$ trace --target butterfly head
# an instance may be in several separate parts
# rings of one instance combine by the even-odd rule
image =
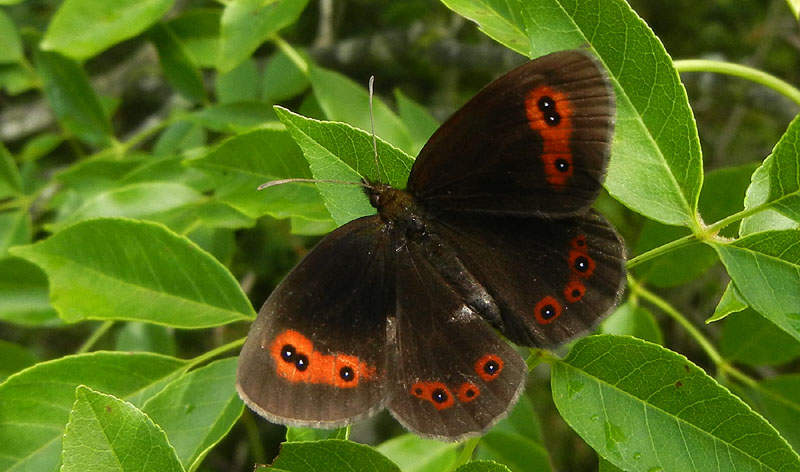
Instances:
[[[418,206],[413,196],[406,191],[394,188],[387,184],[377,183],[365,187],[365,191],[369,199],[370,203],[378,212],[384,222],[390,226],[402,226],[407,229],[406,233],[409,235],[421,234],[425,232],[425,227],[422,209]]]

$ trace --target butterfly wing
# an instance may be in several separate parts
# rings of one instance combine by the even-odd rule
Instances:
[[[289,425],[331,428],[344,425],[373,414],[382,408],[386,394],[389,360],[392,354],[387,337],[387,319],[394,311],[394,248],[387,245],[387,235],[379,218],[372,216],[355,220],[329,234],[300,262],[274,291],[259,312],[241,352],[237,372],[237,391],[249,407],[271,421]]]
[[[527,370],[524,361],[516,351],[499,337],[486,321],[464,304],[462,295],[441,276],[440,269],[430,261],[442,260],[430,251],[430,239],[421,242],[405,241],[398,253],[396,273],[397,299],[395,330],[398,353],[394,368],[394,380],[388,406],[393,415],[407,428],[418,435],[447,440],[456,440],[482,433],[507,413],[522,391]]]
[[[453,250],[466,269],[482,285],[501,315],[485,316],[507,337],[518,344],[542,347],[555,346],[588,332],[617,304],[625,278],[625,248],[619,236],[610,224],[593,209],[585,214],[563,219],[518,218],[497,216],[478,218],[456,213],[442,214],[433,222],[434,230]]]
[[[500,77],[482,90],[440,127],[423,148],[412,169],[408,184],[409,191],[426,207],[444,210],[543,216],[574,214],[587,209],[598,195],[604,178],[614,121],[614,94],[603,68],[586,52],[574,50],[554,53],[531,61]]]

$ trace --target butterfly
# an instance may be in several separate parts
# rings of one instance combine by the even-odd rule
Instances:
[[[420,436],[453,441],[484,433],[509,411],[523,391],[528,368],[519,353],[497,333],[520,346],[553,347],[592,330],[617,304],[625,281],[625,247],[614,227],[591,207],[601,189],[607,167],[615,117],[614,91],[601,65],[587,52],[573,49],[542,56],[511,71],[486,86],[434,133],[415,160],[405,190],[374,182],[365,182],[365,191],[377,214],[350,221],[323,238],[283,280],[260,310],[239,356],[236,388],[247,406],[268,420],[292,426],[331,428],[351,424],[387,408],[404,427]]]

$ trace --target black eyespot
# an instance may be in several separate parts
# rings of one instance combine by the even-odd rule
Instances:
[[[586,272],[589,268],[589,262],[587,258],[583,256],[582,256],[575,258],[574,264],[574,268],[579,272]]]
[[[563,159],[557,159],[554,164],[555,164],[555,168],[560,172],[567,172],[569,169],[569,163],[567,160]]]
[[[573,298],[577,298],[581,295],[581,291],[577,289],[574,289],[571,293],[571,294]]]
[[[549,304],[547,304],[541,308],[540,313],[542,317],[542,318],[546,320],[551,318],[556,315],[556,311],[554,306]]]
[[[561,118],[559,114],[554,111],[552,112],[547,112],[544,117],[546,122],[548,126],[554,127],[558,125],[560,122]]]
[[[347,366],[340,368],[339,374],[340,378],[346,382],[349,382],[354,380],[355,376],[355,374],[352,368],[348,366]]]
[[[499,368],[499,364],[494,360],[489,360],[484,364],[483,369],[485,373],[491,375],[495,374],[498,370]]]
[[[297,355],[294,361],[295,368],[300,371],[304,371],[308,368],[309,362],[309,361],[307,356],[303,354],[298,354],[300,355]]]
[[[447,401],[448,400],[448,396],[444,389],[438,388],[433,391],[431,395],[432,400],[437,403],[443,403]]]
[[[545,112],[554,108],[555,104],[554,100],[549,96],[543,96],[538,100],[537,105],[540,111]]]
[[[415,390],[415,394],[418,395],[422,395],[423,391],[421,388],[417,387]]]
[[[285,344],[281,349],[281,358],[286,362],[290,363],[294,361],[294,357],[296,353],[295,347],[289,344]]]
[[[471,398],[475,396],[475,391],[472,389],[468,389],[465,394],[469,398]]]

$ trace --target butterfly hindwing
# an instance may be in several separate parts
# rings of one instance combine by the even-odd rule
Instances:
[[[433,227],[454,251],[469,273],[482,285],[499,308],[501,320],[486,317],[507,337],[518,344],[542,347],[552,347],[589,332],[617,304],[625,279],[625,248],[618,234],[602,216],[592,210],[585,214],[564,219],[485,217],[480,219],[454,213],[438,215]]]
[[[602,66],[586,52],[574,50],[554,53],[531,61],[502,76],[483,89],[437,130],[421,151],[411,172],[407,188],[426,207],[449,211],[547,216],[576,214],[590,207],[600,191],[607,163],[614,122],[614,93]]]
[[[464,304],[462,297],[442,276],[428,249],[421,246],[432,243],[427,238],[420,241],[404,241],[397,260],[397,305],[394,331],[398,350],[397,359],[394,365],[394,380],[388,406],[393,415],[407,428],[422,436],[453,440],[485,431],[509,410],[522,390],[527,370],[523,360],[515,350],[498,336],[485,320]]]
[[[237,389],[248,406],[270,420],[295,426],[338,427],[370,415],[382,408],[386,394],[389,360],[392,354],[387,337],[388,318],[394,312],[394,250],[387,242],[378,217],[372,216],[353,221],[329,234],[300,262],[275,290],[261,309],[241,352],[237,374]]]

